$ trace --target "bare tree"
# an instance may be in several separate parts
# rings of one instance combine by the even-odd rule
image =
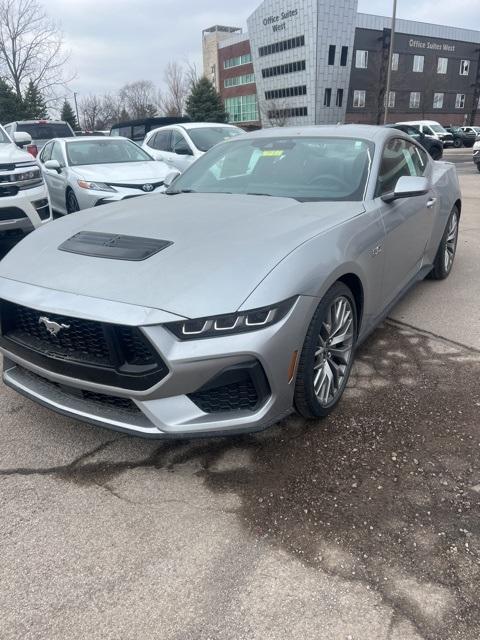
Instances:
[[[98,96],[90,95],[83,98],[80,102],[79,108],[80,106],[81,121],[85,130],[92,131],[98,127],[98,121],[100,120],[102,113],[102,101]]]
[[[0,0],[0,73],[3,78],[14,90],[17,96],[21,98],[22,92],[29,80],[49,101],[56,98],[56,90],[64,86],[71,78],[65,78],[65,65],[69,56],[63,49],[63,36],[57,25],[47,15],[37,0]]]
[[[196,76],[196,68],[192,65],[188,65],[186,70],[177,61],[167,63],[164,74],[165,92],[159,92],[159,96],[158,101],[163,114],[169,116],[182,116],[184,111],[185,101],[190,91],[191,86]]]
[[[101,113],[99,119],[101,127],[99,123],[99,128],[104,129],[110,127],[111,125],[124,119],[128,119],[129,115],[126,110],[123,102],[118,94],[105,94],[101,100]],[[127,114],[127,118],[123,117]]]
[[[145,80],[139,80],[124,85],[120,90],[119,95],[119,99],[132,118],[140,118],[151,117],[155,115],[158,109],[155,87],[151,81]]]

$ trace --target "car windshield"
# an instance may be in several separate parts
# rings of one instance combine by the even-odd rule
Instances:
[[[349,200],[358,201],[363,199],[374,151],[373,143],[359,139],[335,137],[263,137],[227,141],[212,149],[189,168],[185,173],[178,177],[167,193],[172,194],[183,192],[226,193],[288,197],[303,201],[326,201]]]
[[[67,143],[66,148],[70,166],[135,162],[154,161],[152,157],[150,156],[134,143],[128,140],[113,138],[106,138],[103,140],[85,140]]]
[[[64,123],[50,123],[18,123],[16,129],[16,130],[30,134],[32,140],[48,140],[54,138],[58,138],[73,137],[74,135],[68,125]]]
[[[188,133],[194,144],[200,151],[206,152],[215,145],[229,138],[240,135],[244,133],[242,130],[231,127],[203,127],[201,128],[196,128],[188,129]]]
[[[432,130],[437,133],[445,133],[446,131],[441,125],[437,124],[431,124],[433,125],[429,125]]]

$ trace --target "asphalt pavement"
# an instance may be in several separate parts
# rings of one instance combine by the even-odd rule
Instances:
[[[345,397],[337,411],[326,420],[307,422],[294,416],[262,434],[232,438],[161,443],[136,439],[90,427],[51,413],[0,385],[0,640],[138,640],[474,640],[480,637],[478,589],[480,582],[480,402],[479,295],[475,257],[479,250],[480,174],[464,165],[458,167],[465,198],[457,263],[451,277],[446,283],[422,282],[360,350]]]

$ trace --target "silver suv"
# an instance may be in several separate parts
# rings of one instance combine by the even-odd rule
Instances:
[[[16,132],[24,132],[29,134],[32,140],[31,144],[27,146],[27,150],[32,156],[36,157],[46,143],[53,138],[61,138],[74,137],[75,133],[67,122],[61,121],[39,120],[25,120],[12,122],[5,125],[5,130],[12,139]]]
[[[0,125],[0,236],[3,232],[12,231],[19,231],[28,232],[48,222],[52,219],[47,191],[40,168],[34,158],[29,153],[18,147],[32,143],[29,134],[22,132],[13,134],[14,143]]]

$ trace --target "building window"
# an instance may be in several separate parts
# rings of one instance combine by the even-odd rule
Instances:
[[[424,56],[420,56],[416,55],[414,56],[413,65],[413,72],[423,72],[424,66]]]
[[[225,98],[225,109],[229,116],[229,122],[253,122],[259,120],[256,94],[229,98]]]
[[[392,64],[391,69],[392,71],[396,71],[398,70],[399,62],[399,53],[393,53],[392,56]]]
[[[437,66],[437,73],[440,74],[445,74],[447,73],[448,65],[448,58],[439,57],[438,59]]]
[[[460,75],[465,76],[469,76],[470,60],[461,60],[460,67]]]
[[[434,93],[433,104],[433,108],[436,109],[442,109],[443,107],[444,97],[444,93]]]
[[[332,89],[330,88],[326,88],[324,94],[324,106],[330,107],[331,105],[331,101]]]
[[[361,68],[366,69],[368,66],[368,51],[362,50],[357,50],[356,53],[356,68]]]
[[[241,85],[250,84],[255,82],[255,77],[253,73],[247,74],[224,79],[224,87],[226,88],[233,87]]]
[[[307,107],[291,107],[293,108],[279,109],[275,109],[268,112],[268,119],[278,119],[290,117],[303,117],[308,115]]]
[[[345,66],[347,65],[348,53],[348,46],[342,46],[341,51],[340,66]]]
[[[294,72],[305,71],[306,67],[305,59],[301,61],[291,62],[273,67],[262,69],[262,77],[265,78],[272,77],[285,74]]]
[[[329,46],[328,59],[328,65],[333,66],[335,63],[336,45],[331,45]]]
[[[456,97],[455,108],[458,109],[463,109],[465,106],[465,94],[457,94]]]
[[[261,57],[296,48],[300,47],[305,46],[305,38],[303,35],[297,37],[263,46],[259,48],[259,56]]]
[[[224,61],[224,68],[226,69],[247,64],[252,62],[252,58],[251,53],[231,58]]]
[[[301,85],[297,86],[279,89],[269,90],[265,92],[265,96],[266,100],[271,100],[292,97],[299,96],[307,94],[307,85]]]
[[[409,107],[412,109],[416,109],[420,107],[420,92],[411,92],[410,94]]]
[[[343,103],[343,99],[344,91],[341,87],[341,89],[337,89],[336,100],[336,106],[338,107],[342,107]]]
[[[366,93],[365,90],[354,90],[353,99],[353,107],[358,108],[364,108],[365,106]]]
[[[389,107],[387,108],[394,108],[395,106],[396,98],[396,94],[394,91],[390,91],[388,97],[388,105],[387,102],[387,97],[385,94],[385,105]]]

